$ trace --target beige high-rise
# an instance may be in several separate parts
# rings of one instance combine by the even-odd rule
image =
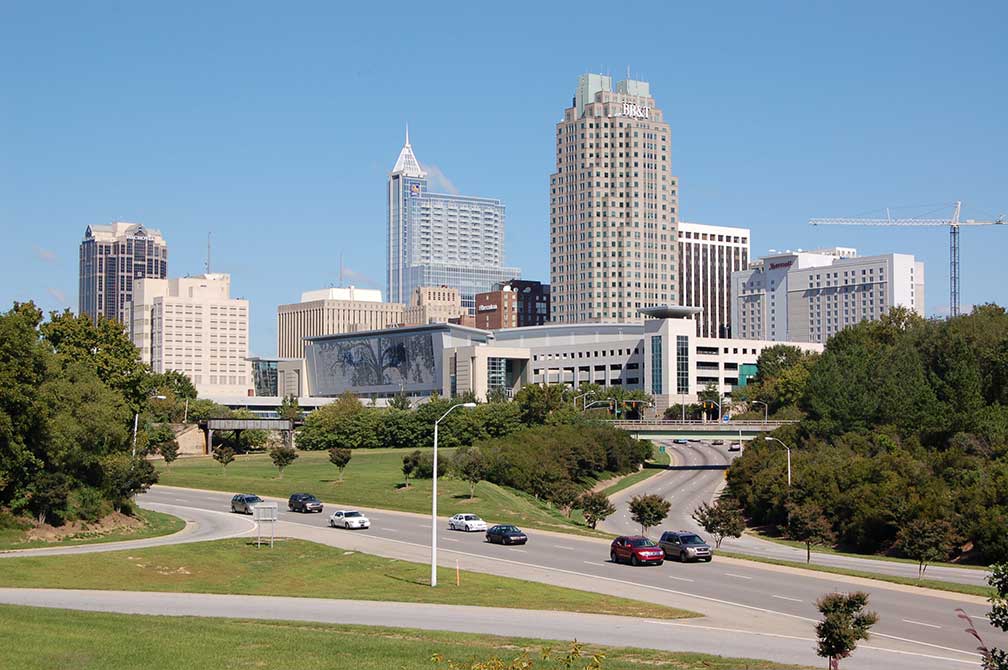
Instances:
[[[556,126],[556,171],[550,178],[551,235],[551,315],[553,322],[640,321],[639,308],[674,303],[677,299],[677,179],[671,173],[671,131],[650,94],[649,83],[630,79],[618,82],[614,92],[609,75],[581,74],[573,103]]]

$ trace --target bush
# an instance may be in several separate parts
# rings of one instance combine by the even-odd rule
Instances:
[[[76,516],[81,519],[90,522],[95,522],[101,519],[107,511],[107,504],[101,491],[92,487],[85,487],[78,490],[75,495],[74,510]]]
[[[413,475],[416,479],[432,479],[433,473],[433,452],[420,452]],[[446,458],[439,457],[438,466],[438,477],[443,477],[447,470]]]

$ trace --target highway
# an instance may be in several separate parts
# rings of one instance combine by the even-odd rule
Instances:
[[[637,485],[619,492],[611,498],[618,511],[599,526],[602,530],[618,534],[639,534],[641,528],[630,519],[626,504],[633,495],[657,493],[673,503],[668,519],[661,529],[692,530],[705,537],[713,546],[713,542],[692,518],[692,512],[703,502],[710,502],[723,484],[725,470],[731,459],[737,456],[738,452],[727,452],[727,444],[715,446],[707,442],[691,441],[687,444],[676,444],[671,441],[661,441],[672,458],[673,464],[668,471],[655,475]],[[812,551],[812,564],[904,577],[913,579],[917,577],[917,564],[839,555]],[[728,538],[723,541],[722,548],[729,551],[776,559],[805,562],[806,554],[805,550],[768,541],[745,533],[740,539]],[[927,578],[979,586],[986,586],[987,570],[938,566],[929,566],[925,574]],[[781,448],[781,459],[785,458],[785,452]]]
[[[481,533],[448,532],[446,519],[440,519],[440,563],[451,566],[459,559],[465,568],[648,600],[704,613],[712,626],[779,635],[810,636],[812,624],[819,617],[813,602],[827,591],[864,589],[870,593],[870,606],[881,618],[873,630],[872,646],[920,655],[921,665],[929,659],[959,660],[966,667],[977,664],[974,641],[964,633],[954,611],[961,606],[973,617],[986,641],[1001,647],[1008,647],[1008,636],[990,626],[984,617],[989,607],[981,598],[869,581],[721,558],[709,563],[681,564],[671,561],[660,567],[640,568],[609,563],[607,541],[531,530],[529,543],[519,548],[485,544]],[[408,560],[424,560],[427,556],[430,534],[429,516],[366,509],[373,525],[367,532],[327,528],[327,513],[310,515],[288,513],[283,503],[277,533]],[[159,487],[141,497],[142,504],[219,511],[228,509],[231,494]],[[733,655],[728,635],[724,646],[714,651]],[[771,646],[764,655],[775,657]],[[506,519],[487,519],[490,524]]]

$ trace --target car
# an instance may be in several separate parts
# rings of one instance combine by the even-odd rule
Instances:
[[[474,514],[465,513],[461,513],[455,515],[449,519],[449,530],[462,530],[467,532],[474,531],[487,531],[487,524],[480,517]]]
[[[522,544],[526,544],[527,540],[527,536],[520,529],[513,525],[507,524],[500,524],[489,528],[486,533],[486,540],[491,543],[497,543],[507,545]]]
[[[342,527],[346,529],[366,529],[370,527],[370,520],[360,512],[355,510],[336,510],[330,515],[329,522],[329,526],[334,528],[338,527]]]
[[[724,444],[724,440],[719,439],[715,439],[710,443],[714,446],[723,446]]]
[[[635,566],[649,564],[663,565],[665,554],[658,544],[649,538],[642,536],[620,536],[611,542],[610,559],[613,563],[628,562]]]
[[[741,452],[742,448],[742,447],[741,443],[733,443],[728,447],[728,451],[733,452]]]
[[[241,493],[234,495],[231,501],[231,512],[236,513],[251,514],[255,505],[264,502],[260,497],[254,494],[248,494]]]
[[[309,493],[295,493],[290,496],[288,503],[289,511],[296,512],[312,513],[317,512],[321,513],[323,510],[323,503],[316,497]]]
[[[659,545],[667,558],[678,558],[681,562],[700,561],[711,562],[713,555],[713,549],[698,535],[690,531],[667,531],[663,533],[659,541]]]
[[[673,439],[673,443],[676,444],[684,445],[689,443],[689,440],[684,438],[675,438],[677,439]]]

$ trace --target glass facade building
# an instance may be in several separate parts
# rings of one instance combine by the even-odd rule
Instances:
[[[88,226],[79,250],[79,313],[88,315],[95,323],[100,316],[118,321],[129,327],[135,280],[147,278],[164,279],[167,275],[167,245],[160,231],[137,224],[118,222],[108,225]]]

